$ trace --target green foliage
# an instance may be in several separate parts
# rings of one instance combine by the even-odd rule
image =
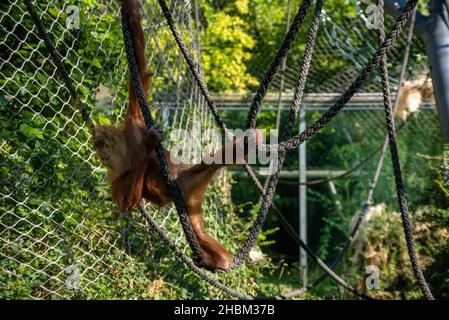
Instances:
[[[254,77],[248,74],[246,64],[251,56],[250,50],[254,47],[254,39],[248,34],[249,24],[240,16],[248,13],[248,0],[235,0],[233,1],[228,1],[223,10],[217,11],[209,1],[201,1],[202,6],[206,21],[207,26],[202,35],[202,55],[203,65],[206,71],[206,81],[213,91],[222,92],[242,92],[249,86],[258,84]]]
[[[378,205],[369,211],[363,228],[355,245],[349,256],[349,261],[341,271],[357,280],[358,287],[365,291],[364,279],[354,275],[359,274],[364,274],[364,267],[368,265],[377,265],[380,270],[380,289],[376,291],[367,291],[376,297],[386,299],[421,299],[422,295],[417,286],[411,268],[402,229],[402,225],[399,213],[392,212],[383,205]],[[447,199],[445,195],[449,189],[449,184],[445,183],[443,178],[445,169],[444,154],[440,156],[426,156],[429,161],[428,165],[432,173],[425,178],[426,191],[425,197],[421,197],[415,208],[411,213],[415,238],[421,263],[426,277],[436,298],[443,298],[448,296],[449,283],[447,280],[449,276],[447,265],[449,258],[447,254],[449,246],[449,219],[447,213]],[[440,189],[434,186],[443,186]]]

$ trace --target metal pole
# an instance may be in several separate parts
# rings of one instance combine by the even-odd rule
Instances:
[[[302,143],[299,148],[299,235],[302,240],[307,244],[307,187],[304,183],[307,182],[306,169],[307,171],[306,156],[306,143]],[[300,278],[303,286],[307,286],[307,255],[305,251],[300,247],[299,257],[300,263]],[[303,132],[306,128],[306,112],[305,108],[301,108],[299,118],[299,132]]]
[[[426,44],[426,48],[428,56],[434,91],[435,98],[441,126],[445,143],[449,143],[449,11],[448,2],[444,0],[433,0],[431,3],[431,16],[428,21],[430,25],[428,30],[430,30],[431,34]]]

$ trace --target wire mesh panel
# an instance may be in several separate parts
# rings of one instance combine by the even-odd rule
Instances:
[[[80,111],[71,105],[69,92],[58,76],[57,70],[22,1],[2,2],[0,50],[1,62],[0,99],[1,103],[0,170],[0,238],[1,254],[0,297],[5,298],[128,298],[142,297],[156,298],[163,288],[167,297],[176,290],[176,297],[188,296],[192,288],[179,284],[180,289],[171,287],[166,283],[192,277],[174,259],[138,216],[132,214],[120,215],[110,199],[110,189],[105,179],[105,170],[93,156],[89,133],[80,115]],[[115,124],[123,119],[127,103],[127,68],[120,23],[119,2],[101,1],[55,1],[46,2],[36,1],[35,6],[75,84],[83,103],[88,106],[94,121],[101,124]],[[205,129],[212,126],[212,118],[205,108],[180,56],[156,1],[145,1],[142,11],[142,22],[147,43],[148,65],[153,75],[150,101],[157,106],[152,112],[169,137],[172,128],[180,128],[191,130],[195,126]],[[223,173],[209,191],[204,205],[207,209],[206,224],[208,231],[219,238],[232,232],[228,227],[223,227],[224,211],[231,211],[226,177]],[[172,1],[170,5],[179,27],[194,54],[197,46],[190,1]],[[151,211],[159,223],[167,228],[174,240],[187,251],[174,208],[159,210],[151,206]],[[205,286],[193,288],[197,295],[204,297],[210,290]],[[190,143],[183,146],[188,149],[198,145]],[[154,268],[149,269],[149,260]]]

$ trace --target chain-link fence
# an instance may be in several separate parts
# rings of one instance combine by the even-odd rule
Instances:
[[[110,200],[110,192],[105,178],[105,171],[93,155],[89,133],[77,109],[71,105],[69,93],[57,74],[57,70],[22,1],[2,2],[0,53],[1,58],[0,85],[1,114],[0,225],[1,266],[0,297],[5,298],[99,298],[170,297],[221,296],[221,294],[191,281],[193,276],[177,262],[136,214],[120,215]],[[97,124],[119,123],[123,118],[127,103],[127,69],[119,15],[119,2],[99,1],[55,1],[34,3],[81,96],[83,104],[88,105],[91,115]],[[150,99],[157,108],[153,112],[169,137],[172,128],[192,129],[193,124],[205,129],[212,127],[212,118],[204,106],[166,25],[156,1],[145,1],[142,11],[142,21],[147,43],[148,64],[154,74]],[[222,222],[233,211],[229,201],[229,189],[225,174],[221,174],[209,191],[204,206],[206,210],[206,227],[216,238],[231,237],[230,225]],[[171,1],[171,9],[193,53],[197,53],[197,38],[190,1]],[[150,207],[154,216],[184,250],[189,250],[185,244],[174,208],[160,210]],[[164,100],[167,95],[176,102],[165,109]],[[196,148],[197,142],[191,141],[185,148]],[[183,141],[183,137],[173,137],[172,142]],[[170,287],[169,282],[176,283],[176,287]]]

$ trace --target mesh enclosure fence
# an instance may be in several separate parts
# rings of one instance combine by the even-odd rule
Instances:
[[[200,281],[172,256],[137,213],[121,215],[110,200],[110,188],[105,178],[105,170],[93,155],[88,129],[82,121],[80,111],[71,105],[69,92],[58,76],[57,71],[22,1],[8,1],[1,4],[0,23],[0,182],[0,297],[44,299],[87,298],[224,298],[228,296]],[[95,122],[101,124],[119,123],[123,120],[127,104],[128,75],[120,21],[118,1],[54,1],[34,3],[85,104]],[[147,60],[153,75],[149,100],[154,107],[152,114],[168,136],[167,148],[181,144],[191,157],[197,158],[202,142],[196,133],[188,136],[174,128],[200,132],[214,127],[213,119],[202,99],[187,69],[155,0],[142,1],[142,22],[147,43]],[[308,168],[349,169],[383,142],[385,135],[385,122],[382,104],[367,101],[339,114],[307,148]],[[306,89],[307,93],[331,93],[343,91],[375,50],[375,33],[362,33],[364,20],[358,19],[339,26],[324,14]],[[209,189],[204,204],[206,228],[211,235],[221,240],[233,252],[246,234],[247,224],[236,217],[230,198],[230,182],[223,171]],[[414,157],[417,153],[437,153],[440,145],[438,121],[434,108],[428,107],[410,118],[398,141],[417,136],[415,147],[408,150],[400,142],[402,155],[406,157],[404,171],[413,170],[413,166],[424,165],[425,160]],[[200,61],[198,33],[190,1],[171,0],[170,7],[177,24],[196,59]],[[157,221],[169,231],[171,237],[184,252],[190,255],[174,207],[158,209],[148,204],[149,210]],[[372,162],[364,168],[351,187],[353,205],[348,212],[356,213],[364,196],[365,188],[376,163]],[[255,289],[258,285],[247,275],[244,266],[230,273],[216,276],[230,287]],[[288,57],[285,74],[283,105],[288,108],[288,95],[293,90],[300,67],[296,54]],[[388,56],[392,65],[391,80],[394,88],[406,35],[404,31]],[[222,112],[231,127],[243,125],[246,113]],[[327,105],[316,102],[307,112],[307,124],[317,119]],[[217,106],[229,110],[234,106],[246,111],[249,104],[240,101],[222,102],[218,96]],[[380,92],[380,77],[374,77],[362,88],[366,93]],[[259,79],[275,54],[270,51],[260,68],[248,70]],[[310,187],[309,203],[323,203],[322,189]],[[392,193],[394,187],[390,168],[387,175],[386,196],[393,204]],[[332,147],[334,141],[346,141],[347,153],[339,155],[342,145]],[[297,152],[290,152],[287,163],[297,166]],[[245,190],[245,199],[259,199],[255,190]],[[313,215],[309,221],[316,226],[308,232],[319,235],[320,222],[315,223]],[[273,83],[273,91],[280,90],[280,72]],[[416,54],[422,54],[422,44],[416,39]],[[293,181],[281,178],[280,185],[286,184],[289,189]],[[435,136],[435,143],[426,143],[426,136]],[[342,65],[340,69],[327,70],[330,64]],[[270,117],[259,120],[263,123],[275,123]],[[296,44],[292,51],[302,52],[301,44]],[[278,105],[274,102],[263,105],[274,109]],[[421,190],[408,185],[409,191]]]
[[[1,268],[0,295],[4,298],[26,298],[47,299],[51,298],[156,297],[164,282],[162,278],[175,282],[193,276],[179,264],[136,214],[120,215],[110,199],[110,193],[103,168],[93,155],[89,133],[77,109],[70,104],[70,97],[22,1],[1,3],[1,78],[0,83],[1,115],[0,224]],[[123,119],[127,104],[127,68],[121,30],[119,2],[99,1],[50,1],[34,3],[81,96],[82,102],[87,105],[95,122],[103,124],[118,123]],[[147,60],[153,75],[150,101],[157,107],[152,112],[169,137],[173,129],[202,130],[212,127],[212,119],[201,100],[172,39],[156,1],[146,1],[142,11],[142,22],[147,43]],[[205,218],[207,230],[217,238],[230,237],[232,230],[222,221],[233,211],[229,201],[229,185],[225,173],[221,173],[209,190],[204,205],[207,213]],[[192,52],[197,53],[197,40],[189,1],[171,1],[171,8]],[[174,208],[159,209],[149,206],[150,211],[161,225],[167,228],[172,238],[184,251],[188,251]],[[196,297],[186,292],[193,291],[200,297],[211,296],[219,298],[223,295],[205,286],[189,285],[179,284],[177,296]],[[168,147],[180,142],[190,152],[197,152],[201,141],[188,141],[181,133],[172,135]],[[171,103],[164,103],[169,96]],[[154,268],[149,270],[148,261]],[[176,291],[168,286],[167,291]]]

